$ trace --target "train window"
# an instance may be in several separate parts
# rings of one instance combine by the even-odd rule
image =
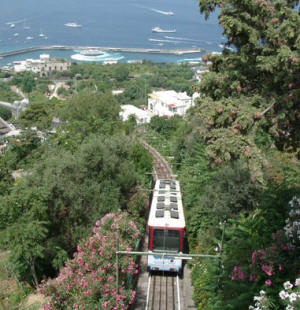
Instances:
[[[164,203],[157,203],[156,207],[158,208],[156,209],[164,209],[164,205],[165,207]]]
[[[155,216],[161,218],[159,217],[164,217],[164,210],[157,210],[155,214]]]
[[[157,199],[157,201],[161,201],[159,202],[164,201],[165,201],[165,197],[163,196],[158,196]]]
[[[171,203],[170,206],[171,209],[178,210],[178,205],[175,203]]]
[[[178,219],[179,217],[179,213],[176,211],[172,211],[171,209],[170,214],[171,212],[171,218]]]
[[[154,229],[153,234],[153,251],[172,251],[177,252],[179,251],[179,247],[180,231],[178,230],[170,230],[158,229]]]
[[[171,196],[170,199],[171,202],[176,203],[177,203],[177,197],[175,197]]]

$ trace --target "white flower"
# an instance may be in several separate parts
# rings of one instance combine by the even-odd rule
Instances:
[[[292,293],[289,295],[289,299],[291,303],[292,303],[297,300],[297,294],[296,293]]]
[[[286,308],[286,310],[295,310],[293,309],[295,308],[290,305],[289,304]]]
[[[297,278],[295,282],[296,287],[297,286],[300,286],[300,278]]]
[[[262,299],[262,297],[258,296],[254,296],[254,301],[259,301],[259,303]]]
[[[255,308],[253,306],[249,306],[249,310],[254,310]]]
[[[289,289],[290,289],[294,286],[289,282],[291,281],[288,281],[283,284],[283,285],[286,290]]]
[[[260,293],[261,296],[265,296],[265,291],[263,290],[261,290]]]
[[[283,300],[289,297],[289,295],[285,290],[281,290],[283,291],[280,291],[279,295],[282,300],[283,298]]]

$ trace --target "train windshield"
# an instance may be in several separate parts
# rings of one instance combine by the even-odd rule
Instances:
[[[179,252],[180,240],[180,231],[178,230],[157,229],[156,229],[154,229],[153,234],[153,251],[164,251]]]

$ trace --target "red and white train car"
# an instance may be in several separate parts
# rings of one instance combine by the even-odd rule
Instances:
[[[148,270],[168,271],[182,273],[182,259],[176,258],[176,254],[183,252],[185,236],[185,221],[181,194],[180,189],[180,185],[178,181],[166,179],[156,180],[153,195],[148,222],[149,240],[149,251],[154,253],[152,255],[148,255]],[[165,257],[155,255],[155,253],[169,253]]]

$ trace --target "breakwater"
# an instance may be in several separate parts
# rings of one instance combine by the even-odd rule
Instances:
[[[140,48],[116,47],[91,46],[75,46],[53,45],[48,46],[42,46],[30,47],[22,49],[4,52],[0,52],[0,57],[3,57],[15,55],[22,54],[34,51],[53,50],[82,50],[95,49],[104,51],[121,52],[145,53],[171,54],[180,55],[186,54],[203,52],[204,50],[200,48],[184,49],[162,49]]]

